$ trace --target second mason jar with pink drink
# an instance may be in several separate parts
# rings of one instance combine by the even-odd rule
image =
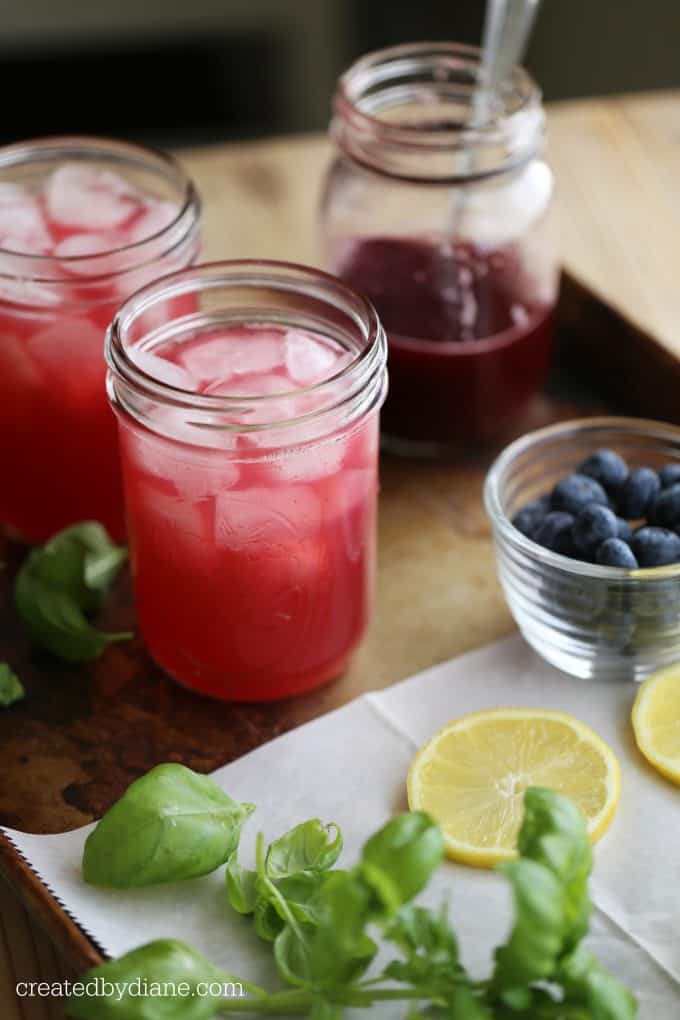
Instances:
[[[25,142],[0,149],[0,459],[4,477],[0,492],[0,524],[23,539],[41,542],[66,525],[89,518],[102,522],[117,540],[124,536],[123,504],[115,421],[106,399],[103,347],[106,329],[120,303],[144,283],[194,262],[199,250],[199,202],[192,184],[171,157],[139,146],[101,139],[68,137]],[[156,308],[156,316],[171,313],[172,307]]]
[[[379,410],[386,391],[386,339],[372,306],[336,278],[296,265],[248,261],[208,265],[169,276],[138,292],[117,314],[107,336],[108,391],[118,417],[136,603],[140,627],[152,657],[176,680],[207,695],[240,700],[272,699],[299,693],[332,679],[345,668],[365,629],[370,614],[374,574]],[[156,308],[178,308],[175,316],[154,316]]]

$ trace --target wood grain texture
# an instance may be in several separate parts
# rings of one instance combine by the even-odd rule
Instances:
[[[100,814],[134,777],[159,760],[182,760],[205,772],[367,689],[378,688],[510,631],[512,624],[496,582],[490,536],[481,503],[481,484],[492,450],[450,466],[385,460],[382,466],[377,610],[369,633],[350,671],[335,684],[299,700],[268,705],[223,705],[191,696],[165,680],[147,659],[140,642],[112,648],[100,662],[81,670],[62,670],[30,652],[11,609],[9,578],[18,561],[18,550],[4,549],[10,566],[0,588],[0,657],[18,667],[28,689],[28,700],[0,716],[0,822],[37,832],[71,829]],[[552,395],[537,400],[522,428],[610,406],[677,419],[680,292],[674,277],[679,241],[680,96],[663,94],[560,105],[550,111],[551,153],[559,184],[558,212],[566,267],[585,286],[569,281],[561,307],[561,370],[576,367],[599,395],[576,401]],[[315,262],[317,255],[314,226],[316,206],[329,147],[322,138],[296,138],[182,153],[204,197],[206,258],[266,257]],[[0,1014],[10,1020],[54,1020],[59,1006],[16,1002],[11,989],[15,980],[37,979],[61,967],[10,891],[0,886]],[[107,623],[127,624],[133,617],[127,580],[123,578],[107,610]],[[36,907],[35,888],[24,880],[21,892]],[[592,297],[590,287],[607,299],[613,310]],[[4,863],[16,883],[18,862]],[[88,962],[82,946],[76,952],[80,966]],[[73,949],[67,931],[59,929],[63,943]],[[56,920],[43,903],[42,919]]]

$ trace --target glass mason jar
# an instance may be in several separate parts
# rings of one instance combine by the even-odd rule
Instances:
[[[328,173],[321,209],[321,233],[325,266],[372,300],[388,335],[390,391],[382,416],[384,440],[394,452],[430,456],[494,438],[516,423],[546,379],[549,361],[553,314],[558,292],[559,267],[550,215],[554,179],[543,158],[544,116],[539,90],[523,69],[515,68],[498,94],[479,93],[482,75],[479,49],[450,43],[419,43],[382,50],[359,59],[338,81],[331,132],[338,151]]]
[[[171,157],[146,148],[105,139],[70,137],[29,141],[0,149],[0,457],[5,477],[0,496],[0,523],[22,538],[37,543],[77,520],[97,519],[119,540],[124,537],[123,499],[115,421],[107,402],[105,387],[104,334],[120,302],[149,280],[193,263],[199,250],[200,203],[192,183]]]
[[[379,412],[386,390],[386,339],[372,306],[335,278],[304,267],[262,260],[208,264],[161,279],[138,292],[119,310],[107,334],[108,394],[118,418],[137,615],[146,644],[155,661],[177,681],[204,694],[234,700],[267,700],[296,694],[332,679],[343,670],[364,632],[371,610],[374,571]],[[186,306],[192,310],[179,315],[157,315],[157,310]]]

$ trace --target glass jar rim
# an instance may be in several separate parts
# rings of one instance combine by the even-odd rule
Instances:
[[[328,394],[330,403],[298,417],[262,423],[221,423],[215,427],[223,431],[245,433],[284,428],[320,418],[343,409],[354,417],[382,402],[387,351],[386,336],[375,310],[369,301],[338,278],[313,267],[275,260],[243,259],[203,263],[159,278],[135,292],[120,306],[106,333],[105,352],[108,369],[107,387],[112,404],[121,403],[124,410],[137,417],[120,398],[116,385],[120,384],[134,394],[177,409],[209,415],[224,413],[239,407],[258,407],[291,395]],[[353,359],[338,371],[313,384],[274,394],[240,395],[218,395],[180,389],[154,377],[138,365],[128,352],[125,341],[137,318],[159,301],[167,301],[190,292],[194,286],[200,290],[229,286],[260,286],[321,300],[325,291],[329,308],[341,306],[330,301],[333,295],[346,302],[343,312],[357,327],[364,343]],[[246,308],[239,322],[267,322],[266,312]],[[339,383],[345,383],[347,388],[338,400],[332,393]]]
[[[454,42],[423,41],[388,47],[363,55],[340,76],[334,98],[334,115],[330,132],[348,155],[371,170],[418,183],[457,183],[507,172],[521,165],[536,152],[542,141],[545,121],[541,90],[528,72],[520,65],[514,66],[500,89],[494,90],[492,103],[481,120],[474,104],[481,91],[484,72],[481,47]],[[469,80],[457,97],[470,105],[471,116],[460,121],[391,121],[378,115],[380,96],[386,103],[395,80],[424,70],[432,71],[427,89],[445,92],[457,74],[466,74]],[[376,155],[375,146],[415,161],[428,153],[432,158],[512,143],[516,149],[490,169],[469,165],[462,171],[451,167],[436,172],[415,164],[402,171]],[[420,101],[426,93],[421,85],[413,85],[413,97]],[[407,96],[407,86],[399,85],[394,95],[403,101]],[[515,142],[521,135],[526,143],[519,147]]]
[[[35,267],[57,265],[81,265],[121,253],[134,252],[142,253],[165,235],[171,234],[187,218],[187,232],[199,218],[201,210],[200,197],[192,180],[176,159],[168,152],[151,146],[101,136],[65,135],[25,140],[0,147],[0,172],[14,166],[27,165],[35,161],[57,159],[61,156],[66,160],[79,158],[110,159],[123,164],[137,164],[151,171],[156,170],[177,187],[180,198],[177,212],[169,222],[147,237],[90,254],[61,256],[18,251],[0,246],[0,256],[16,261],[18,268],[34,262]],[[142,261],[113,272],[102,273],[101,278],[115,276],[141,267]],[[96,274],[87,274],[91,283],[101,277]],[[187,235],[184,230],[181,237],[172,244],[173,248]],[[31,276],[42,281],[42,277]],[[53,283],[58,281],[48,278]]]
[[[512,467],[517,458],[542,442],[566,436],[575,430],[591,431],[594,437],[608,430],[618,429],[631,435],[680,442],[680,428],[666,422],[628,417],[610,416],[598,416],[560,422],[527,433],[512,442],[500,453],[487,472],[484,484],[484,500],[486,512],[494,528],[500,532],[504,540],[519,548],[525,555],[551,567],[572,575],[617,582],[623,585],[651,581],[666,581],[680,576],[680,563],[659,567],[630,569],[600,565],[572,559],[538,545],[515,527],[503,509],[500,492],[503,477]]]

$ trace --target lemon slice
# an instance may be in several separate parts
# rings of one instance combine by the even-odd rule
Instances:
[[[680,663],[652,673],[644,682],[637,693],[632,713],[632,723],[636,741],[641,752],[656,769],[680,786]]]
[[[547,787],[571,798],[585,815],[591,841],[599,839],[612,821],[620,795],[620,768],[612,751],[589,727],[562,712],[520,708],[506,708],[473,713],[453,721],[432,737],[415,756],[408,774],[407,786],[410,809],[427,811],[442,827],[448,856],[476,867],[489,867],[516,856],[516,842],[523,815],[523,795],[529,786]]]

